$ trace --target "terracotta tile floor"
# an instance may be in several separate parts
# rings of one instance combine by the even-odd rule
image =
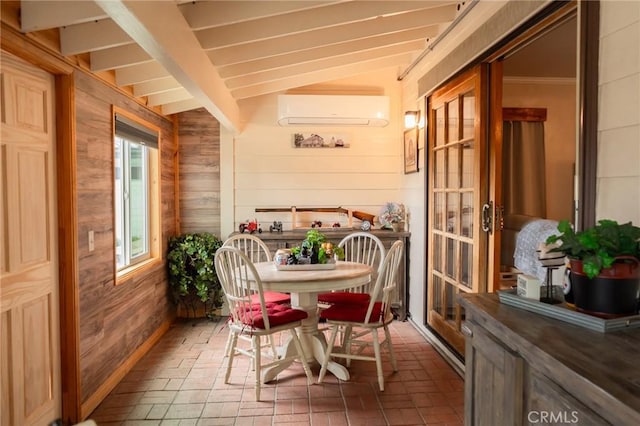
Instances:
[[[237,356],[229,385],[224,383],[226,359],[222,358],[228,331],[223,320],[179,320],[147,355],[143,358],[90,416],[99,425],[265,425],[281,424],[300,425],[461,425],[463,421],[463,380],[409,322],[393,321],[391,330],[399,371],[393,374],[388,356],[383,352],[383,364],[385,371],[385,392],[379,392],[374,362],[352,361],[349,382],[340,381],[329,372],[322,384],[307,385],[301,365],[297,364],[281,373],[277,379],[263,386],[260,403],[255,401],[251,370],[247,357]],[[319,366],[312,367],[316,381]]]

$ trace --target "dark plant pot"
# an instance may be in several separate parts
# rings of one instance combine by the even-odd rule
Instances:
[[[593,315],[605,318],[612,318],[637,314],[639,305],[640,279],[640,262],[635,259],[629,259],[618,261],[610,268],[603,269],[599,275],[590,279],[583,271],[582,262],[571,258],[571,284],[576,308],[580,311]]]

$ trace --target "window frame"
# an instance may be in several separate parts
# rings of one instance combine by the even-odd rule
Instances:
[[[160,243],[161,239],[160,202],[160,182],[161,132],[160,128],[120,108],[112,106],[112,184],[113,206],[113,268],[115,277],[114,281],[116,285],[122,284],[132,276],[141,272],[153,265],[161,263],[162,259]],[[118,202],[116,182],[116,143],[117,137],[124,140],[123,146],[137,143],[125,137],[120,136],[116,129],[116,122],[118,118],[122,118],[121,122],[133,125],[152,136],[157,135],[157,146],[139,144],[145,148],[141,151],[146,153],[147,183],[145,190],[147,198],[145,209],[146,213],[147,243],[148,247],[143,255],[121,267],[118,266],[116,249],[118,237],[117,226],[117,210],[126,206]],[[124,149],[122,149],[122,165],[126,164]],[[124,223],[125,229],[130,226]],[[124,177],[124,167],[122,171]],[[137,256],[132,256],[132,260]]]

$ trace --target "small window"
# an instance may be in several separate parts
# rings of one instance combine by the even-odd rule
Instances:
[[[159,132],[136,121],[120,112],[115,112],[114,160],[114,186],[115,248],[116,271],[120,276],[133,270],[158,256],[159,226],[158,144]]]

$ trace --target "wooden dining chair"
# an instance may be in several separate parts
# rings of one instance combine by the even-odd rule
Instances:
[[[242,233],[238,234],[234,234],[224,241],[223,246],[231,246],[239,249],[254,263],[272,261],[272,257],[269,249],[265,243],[258,237],[252,234],[247,234]],[[289,294],[272,291],[265,291],[265,299],[267,303],[290,303],[291,299]]]
[[[252,263],[261,262],[269,262],[273,260],[268,246],[258,237],[252,234],[247,234],[241,233],[239,234],[234,234],[223,242],[223,246],[229,246],[234,247],[240,250],[250,259]],[[264,291],[265,303],[273,303],[290,304],[291,299],[289,294],[275,291]],[[277,349],[274,336],[270,334],[269,339],[272,350],[274,356],[277,356]],[[230,334],[225,347],[225,354],[228,355],[231,342],[231,336]],[[254,303],[258,304],[257,295],[252,295]]]
[[[370,266],[376,266],[376,270],[373,274],[370,282],[361,286],[348,289],[342,291],[326,292],[318,295],[318,301],[321,307],[325,307],[337,303],[353,303],[368,304],[370,299],[370,291],[371,283],[376,281],[377,275],[380,267],[385,256],[385,249],[381,240],[374,235],[368,232],[354,232],[344,237],[338,244],[344,251],[346,261],[366,264]]]
[[[385,346],[389,353],[393,371],[397,371],[397,363],[394,355],[391,337],[388,326],[394,318],[391,308],[391,296],[397,285],[404,243],[398,239],[390,248],[384,259],[371,294],[371,300],[367,305],[343,303],[337,303],[320,312],[320,316],[325,319],[330,329],[330,333],[323,363],[318,378],[318,383],[322,382],[326,373],[329,360],[333,357],[346,359],[347,368],[352,360],[376,361],[378,381],[380,390],[384,392],[384,378],[382,364],[381,348]],[[336,341],[339,329],[344,329],[344,339],[341,348],[336,348]],[[362,353],[366,348],[373,346],[373,356]],[[381,328],[384,332],[384,338],[381,342],[378,333]],[[366,339],[370,335],[372,339]]]
[[[215,260],[215,267],[226,298],[230,314],[229,329],[231,341],[225,378],[225,383],[228,385],[235,355],[245,355],[251,357],[255,373],[255,399],[259,402],[262,379],[262,371],[267,368],[290,362],[295,359],[301,362],[309,383],[313,378],[296,330],[308,314],[302,310],[292,308],[288,305],[273,303],[266,303],[262,283],[253,263],[241,250],[230,246],[223,246],[216,251]],[[294,355],[273,356],[269,353],[263,354],[271,360],[264,364],[260,337],[272,335],[288,330],[297,351]],[[250,348],[237,346],[240,338],[250,341]]]

